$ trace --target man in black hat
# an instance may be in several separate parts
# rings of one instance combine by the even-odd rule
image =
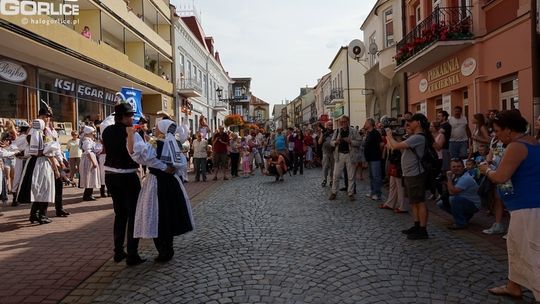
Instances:
[[[42,101],[46,105],[40,109],[38,113],[38,118],[43,120],[45,124],[44,136],[49,137],[54,141],[59,141],[59,136],[58,134],[52,125],[52,121],[53,115],[52,110],[49,105]],[[56,214],[57,217],[66,217],[71,214],[63,209],[63,180],[60,173],[59,175],[55,176],[55,195],[54,199]],[[60,171],[64,169],[67,162],[64,157],[63,153],[59,150],[54,154],[55,164],[52,164],[57,167]]]
[[[131,105],[127,103],[121,103],[115,106],[115,124],[107,127],[102,132],[102,137],[106,158],[104,166],[105,172],[105,180],[106,186],[112,197],[115,215],[114,224],[114,262],[121,262],[125,257],[127,266],[137,265],[147,260],[141,258],[138,253],[138,246],[139,240],[133,237],[135,212],[139,193],[141,188],[139,178],[137,174],[138,164],[132,160],[127,149],[127,136],[126,127],[133,125],[133,121],[134,111]],[[124,241],[127,229],[127,255],[124,251]]]

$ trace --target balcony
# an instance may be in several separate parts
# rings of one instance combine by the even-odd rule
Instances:
[[[472,44],[474,40],[471,7],[438,7],[430,15],[407,34],[396,46],[396,72],[418,72],[463,49]]]
[[[221,111],[228,111],[229,107],[228,103],[221,101],[217,101],[217,100],[213,102],[213,106],[214,111],[220,112]]]
[[[180,79],[177,84],[178,93],[183,96],[186,97],[201,97],[202,95],[202,86],[201,82],[196,79],[190,79]]]
[[[335,88],[337,89],[332,89],[330,95],[326,96],[324,100],[325,104],[328,105],[333,105],[337,103],[343,102],[343,89],[341,88]]]

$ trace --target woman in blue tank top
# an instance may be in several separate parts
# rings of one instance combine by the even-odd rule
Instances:
[[[518,110],[508,110],[498,113],[493,122],[494,130],[497,137],[507,145],[505,153],[497,170],[490,170],[487,164],[480,165],[480,171],[494,183],[505,185],[504,190],[500,193],[506,207],[511,213],[507,242],[509,269],[508,281],[507,285],[488,289],[491,294],[521,298],[523,286],[532,291],[536,301],[540,301],[540,275],[538,271],[540,267],[540,216],[540,198],[537,191],[540,187],[540,144],[536,138],[527,134],[527,128],[528,122],[523,118]]]

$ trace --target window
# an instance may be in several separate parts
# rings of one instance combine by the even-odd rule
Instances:
[[[438,113],[443,110],[443,100],[442,95],[441,97],[437,97],[435,101],[435,110],[434,108],[435,118],[437,114]]]
[[[393,17],[393,14],[392,7],[384,12],[384,31],[385,43],[385,47],[389,47],[393,45],[394,45],[395,41],[394,40]]]
[[[179,56],[177,60],[179,64],[179,70],[178,72],[182,74],[185,74],[184,67],[184,56],[183,54],[179,54]]]
[[[415,17],[416,25],[417,25],[422,22],[421,13],[421,9],[420,5],[419,5],[415,7]]]
[[[240,97],[242,96],[242,92],[241,87],[237,87],[239,86],[235,87],[235,97]]]
[[[190,61],[188,59],[187,61],[187,66],[186,75],[186,79],[189,79],[191,77],[192,73],[192,66]]]
[[[370,52],[369,57],[370,68],[371,67],[373,67],[377,62],[377,58],[376,54],[371,54]],[[370,35],[369,40],[369,45],[376,43],[376,39],[375,38],[376,32],[374,32]]]
[[[392,96],[391,105],[391,114],[390,112],[391,117],[397,118],[397,117],[400,112],[400,98],[399,89],[400,88],[396,87],[393,92]]]

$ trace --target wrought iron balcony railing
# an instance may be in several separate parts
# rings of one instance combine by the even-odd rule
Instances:
[[[341,88],[335,88],[337,89],[332,89],[330,95],[327,95],[324,100],[325,104],[332,104],[334,100],[339,99],[343,99],[343,89]]]
[[[439,41],[450,41],[469,40],[473,38],[472,25],[472,16],[470,7],[437,7],[430,16],[425,19],[408,33],[396,46],[396,52],[395,59],[398,66],[433,44]]]
[[[186,79],[180,79],[178,85],[178,89],[181,90],[194,90],[200,93],[202,93],[202,82],[196,79],[190,78]]]

